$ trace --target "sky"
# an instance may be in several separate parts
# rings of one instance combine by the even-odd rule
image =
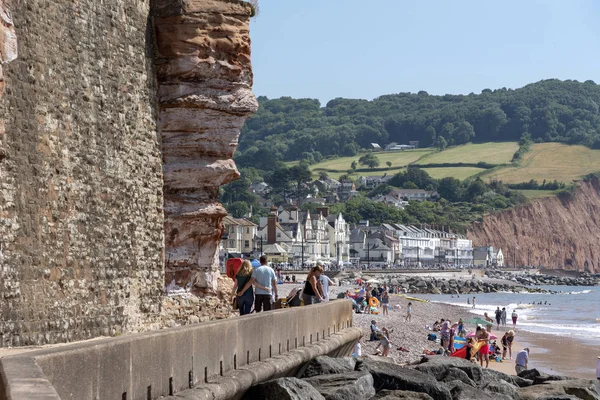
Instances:
[[[550,78],[600,81],[600,0],[300,0],[260,0],[260,13],[251,23],[252,54],[255,94],[275,98],[283,96],[318,98],[324,106],[328,100],[338,97],[372,99],[384,94],[424,90],[431,94],[458,94],[479,93],[482,89],[517,88],[536,81]]]

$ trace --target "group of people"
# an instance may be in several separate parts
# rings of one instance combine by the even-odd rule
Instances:
[[[268,258],[264,255],[260,257],[259,264],[254,266],[250,260],[244,260],[235,277],[237,289],[234,301],[235,306],[239,309],[240,315],[246,315],[251,313],[253,305],[255,312],[269,311],[273,309],[273,304],[278,301],[277,283],[278,279],[277,275],[273,269],[268,264]],[[315,266],[311,268],[305,282],[302,294],[302,298],[304,305],[308,305],[329,300],[329,287],[335,284],[324,273],[323,265],[318,262]]]

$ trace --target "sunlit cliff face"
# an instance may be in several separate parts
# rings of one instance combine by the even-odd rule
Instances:
[[[1,20],[0,31],[0,97],[1,95],[5,84],[2,66],[16,59],[18,54],[17,49],[17,39],[13,23],[12,16],[2,0],[0,0],[0,16]]]

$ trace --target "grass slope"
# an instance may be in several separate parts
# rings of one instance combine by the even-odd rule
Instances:
[[[526,153],[520,165],[497,169],[482,175],[482,179],[497,179],[507,183],[516,183],[527,182],[534,179],[541,183],[545,180],[550,181],[556,180],[560,182],[569,183],[589,173],[600,171],[600,151],[577,145],[572,146],[558,143],[543,143],[532,145],[531,151]]]
[[[440,179],[448,177],[453,177],[462,180],[466,179],[474,175],[485,171],[485,169],[473,167],[441,167],[439,168],[423,168],[423,170],[429,173],[429,175],[436,179]]]
[[[380,162],[380,168],[386,168],[386,162],[392,162],[392,166],[389,170],[398,170],[416,161],[422,157],[433,152],[433,149],[426,148],[428,149],[421,149],[409,150],[398,152],[387,152],[375,153]],[[311,166],[311,170],[318,172],[321,171],[346,173],[347,170],[351,169],[351,165],[353,161],[358,161],[363,154],[351,157],[344,157],[326,160]],[[367,173],[370,175],[379,175],[375,171],[373,174]],[[358,165],[359,169],[365,168],[366,167]],[[382,175],[387,172],[384,171],[379,174]]]
[[[416,164],[419,165],[449,163],[456,163],[460,162],[465,163],[475,164],[479,162],[485,162],[491,164],[505,164],[510,163],[514,154],[518,149],[518,144],[514,142],[489,142],[491,143],[473,144],[470,143],[465,145],[452,147],[440,152],[434,153],[420,159]]]

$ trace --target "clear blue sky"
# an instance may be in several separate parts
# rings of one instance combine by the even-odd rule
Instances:
[[[252,55],[255,76],[254,93],[272,98],[283,96],[319,98],[323,105],[332,98],[341,97],[372,99],[383,94],[424,90],[432,94],[478,93],[485,88],[515,88],[543,79],[552,78],[600,81],[600,0],[280,0],[260,0],[260,15],[251,23]]]

